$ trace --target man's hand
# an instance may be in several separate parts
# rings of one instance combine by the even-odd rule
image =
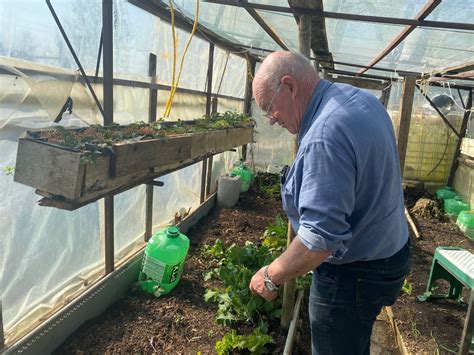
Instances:
[[[251,291],[254,295],[256,295],[260,296],[268,301],[271,301],[278,297],[278,292],[276,291],[272,292],[268,290],[267,289],[264,284],[264,271],[265,267],[262,267],[260,270],[255,273],[250,282],[249,287]]]

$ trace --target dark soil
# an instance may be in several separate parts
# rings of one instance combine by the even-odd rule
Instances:
[[[279,199],[252,189],[247,193],[242,195],[235,209],[215,209],[187,233],[192,243],[182,279],[170,295],[158,299],[153,296],[132,290],[100,316],[86,323],[60,346],[54,353],[59,354],[106,353],[119,353],[200,354],[214,354],[215,342],[231,329],[216,324],[214,320],[216,307],[213,303],[205,303],[203,297],[206,285],[201,274],[208,269],[200,254],[203,244],[213,244],[218,237],[229,245],[233,243],[242,244],[248,240],[258,243],[268,225],[274,222],[276,213],[283,215]],[[431,302],[421,302],[416,298],[425,291],[435,249],[439,246],[459,246],[474,252],[474,242],[463,235],[452,221],[428,216],[432,209],[411,215],[420,228],[422,239],[416,239],[412,234],[412,270],[408,279],[413,289],[411,294],[402,293],[392,309],[398,326],[408,351],[413,354],[447,354],[458,350],[467,309],[467,304],[446,300],[439,300]],[[301,309],[301,322],[294,354],[310,354],[310,338],[306,297]],[[270,333],[277,343],[267,349],[273,354],[282,354],[287,333],[280,329],[277,324],[270,324]],[[434,198],[431,194],[418,187],[405,189],[405,203],[410,212],[420,198]],[[238,333],[247,334],[252,330],[240,328]],[[463,290],[464,300],[468,300],[467,290]]]
[[[281,206],[281,201],[252,189],[247,193],[241,195],[239,202],[233,209],[215,209],[187,233],[191,243],[190,249],[181,281],[169,295],[158,299],[151,295],[136,291],[130,291],[120,300],[106,310],[101,316],[86,323],[60,346],[54,353],[60,354],[81,353],[148,353],[171,354],[215,354],[214,345],[230,328],[215,323],[216,307],[214,303],[205,303],[204,299],[205,285],[202,273],[209,270],[201,255],[201,248],[206,244],[213,244],[217,238],[221,239],[228,245],[234,243],[242,245],[247,241],[259,243],[267,226],[275,222],[275,214],[284,215]],[[279,354],[283,353],[286,337],[286,331],[281,330],[277,324],[270,324],[270,334],[277,343],[267,347],[271,353]],[[310,344],[309,331],[299,336],[300,349],[294,350],[299,354],[309,354]],[[307,312],[306,303],[302,307],[302,329],[309,329]],[[252,329],[241,329],[239,333],[250,334]]]
[[[412,294],[403,293],[392,308],[398,326],[408,351],[414,354],[426,353],[433,354],[439,353],[444,354],[458,352],[468,304],[442,299],[426,302],[420,302],[417,297],[425,292],[431,268],[433,256],[436,248],[440,246],[457,246],[474,252],[474,242],[461,233],[453,221],[447,218],[437,218],[432,216],[436,215],[430,207],[429,211],[418,210],[411,214],[419,228],[422,237],[418,240],[411,232],[412,250],[412,270],[408,279],[412,286]],[[433,198],[433,196],[419,188],[405,188],[405,203],[411,213],[418,199],[423,198]],[[468,290],[464,287],[463,296],[467,303],[469,299]],[[440,292],[446,289],[446,283],[440,281],[439,288]]]

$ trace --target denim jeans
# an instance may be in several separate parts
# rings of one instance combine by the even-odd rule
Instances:
[[[392,305],[396,300],[410,267],[410,246],[408,242],[402,249],[389,258],[371,261],[362,261],[339,265],[324,263],[314,270],[309,301],[309,313],[310,317],[313,355],[337,355],[370,354],[370,341],[373,325],[383,306]]]

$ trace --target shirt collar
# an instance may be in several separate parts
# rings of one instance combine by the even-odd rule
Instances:
[[[298,144],[300,144],[303,138],[311,126],[314,120],[316,112],[326,91],[330,87],[332,83],[326,80],[322,79],[320,81],[314,90],[311,98],[307,108],[303,116],[302,123],[298,135]]]

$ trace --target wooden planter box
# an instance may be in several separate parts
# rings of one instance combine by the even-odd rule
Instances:
[[[253,126],[233,128],[173,136],[133,142],[127,141],[114,144],[107,154],[102,154],[93,162],[84,158],[84,154],[79,151],[43,142],[36,139],[37,134],[28,131],[20,138],[18,147],[14,181],[36,188],[36,193],[44,197],[39,204],[72,210],[111,194],[115,194],[192,164],[205,158],[252,142]]]

